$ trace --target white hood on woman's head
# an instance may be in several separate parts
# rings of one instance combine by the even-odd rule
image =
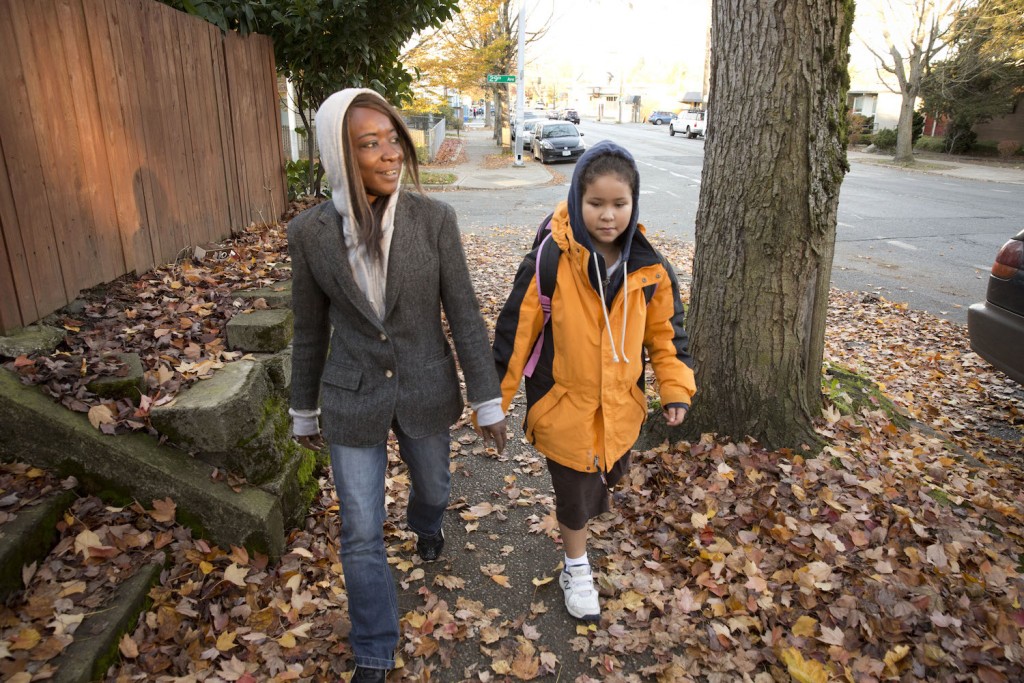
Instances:
[[[376,91],[362,88],[350,88],[333,93],[322,104],[317,112],[315,119],[316,134],[320,158],[332,191],[332,200],[338,213],[354,223],[350,205],[346,163],[344,159],[344,132],[343,124],[345,115],[355,97],[362,94],[373,96],[386,103],[385,99]]]

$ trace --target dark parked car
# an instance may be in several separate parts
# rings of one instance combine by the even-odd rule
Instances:
[[[673,112],[663,111],[654,111],[648,116],[647,122],[656,125],[660,125],[671,122],[672,118],[675,116]]]
[[[989,276],[985,301],[970,306],[968,312],[968,332],[972,349],[983,358],[1018,383],[1024,385],[1024,229],[1005,244],[998,252]]]
[[[585,146],[582,140],[583,135],[574,124],[568,121],[541,121],[535,125],[531,149],[533,157],[544,163],[557,160],[572,160],[577,158],[585,151]]]
[[[575,109],[567,109],[561,117],[559,117],[563,119],[577,125],[580,123],[580,117],[578,113]]]

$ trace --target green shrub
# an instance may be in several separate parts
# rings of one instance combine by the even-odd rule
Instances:
[[[925,122],[925,115],[918,111],[914,111],[912,119],[912,147],[923,134]]]
[[[848,111],[847,119],[848,144],[853,145],[864,144],[870,142],[872,128],[873,128],[874,117],[869,117]]]
[[[948,126],[945,137],[945,151],[954,154],[965,154],[971,151],[977,141],[977,135],[972,129],[972,123],[964,120],[954,119]]]
[[[922,136],[917,141],[914,146],[916,150],[928,152],[941,153],[946,151],[944,138],[932,136]]]
[[[1022,151],[1022,144],[1017,140],[1007,139],[1009,140],[1003,140],[998,143],[997,148],[1000,157],[1007,159]]]
[[[300,159],[296,161],[287,161],[286,166],[286,176],[288,187],[288,198],[290,202],[300,197],[313,195],[315,191],[309,186],[310,179],[308,174],[310,161],[306,159]],[[330,197],[331,189],[325,182],[325,186],[322,192],[323,196]],[[316,182],[316,175],[320,170],[321,166],[318,159],[314,171],[313,181]]]
[[[999,156],[998,144],[994,141],[988,140],[980,140],[982,141],[977,141],[971,146],[970,153],[979,156]]]
[[[879,149],[885,151],[895,150],[897,140],[897,131],[894,129],[882,129],[875,133],[872,140],[873,144]]]

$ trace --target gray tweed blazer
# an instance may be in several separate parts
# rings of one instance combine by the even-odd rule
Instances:
[[[455,345],[471,403],[500,397],[500,388],[486,329],[471,283],[454,210],[447,204],[404,190],[397,203],[388,265],[384,320],[379,318],[352,276],[342,231],[342,220],[329,200],[298,214],[288,225],[289,252],[292,260],[294,326],[291,397],[291,408],[305,410],[321,407],[322,432],[329,443],[359,447],[371,446],[384,442],[394,419],[408,435],[417,438],[439,433],[458,420],[464,406],[453,354],[442,327],[442,305]]]

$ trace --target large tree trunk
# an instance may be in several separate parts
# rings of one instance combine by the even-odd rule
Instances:
[[[738,439],[750,435],[770,448],[814,446],[817,440],[811,421],[820,414],[822,356],[840,185],[847,169],[844,114],[849,38],[853,15],[853,0],[715,0],[713,7],[711,82],[709,121],[696,230],[694,281],[688,318],[697,368],[697,396],[686,433],[712,432]]]
[[[901,106],[897,129],[897,141],[894,160],[898,162],[913,162],[913,114],[917,97],[911,93],[903,91]]]

